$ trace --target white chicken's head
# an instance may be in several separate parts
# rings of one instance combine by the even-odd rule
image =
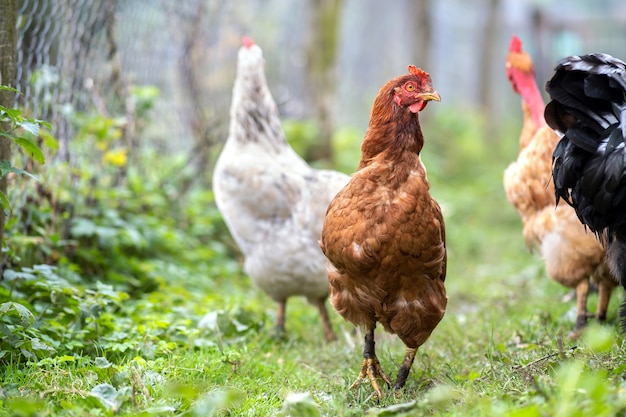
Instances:
[[[424,109],[429,101],[441,101],[441,96],[433,89],[432,82],[430,75],[425,71],[412,65],[408,67],[409,74],[401,77],[399,81],[400,85],[394,88],[394,95],[393,99],[396,104],[401,107],[407,107],[412,113],[416,113]]]
[[[265,63],[262,50],[250,37],[243,37],[242,42],[242,48],[241,46],[238,53],[237,70],[240,75],[255,73],[261,73]]]

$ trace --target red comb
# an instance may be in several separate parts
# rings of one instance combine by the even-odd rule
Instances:
[[[245,35],[242,39],[243,47],[244,45],[247,49],[248,48],[252,47],[255,43],[252,39],[246,36]]]
[[[408,68],[409,73],[420,78],[429,77],[429,74],[421,69],[416,67],[413,65],[409,65]]]
[[[512,35],[512,36],[509,47],[509,52],[513,52],[520,53],[522,52],[522,43],[520,39],[515,35]]]

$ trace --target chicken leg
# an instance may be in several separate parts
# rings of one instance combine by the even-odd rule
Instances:
[[[608,306],[613,289],[611,285],[603,282],[603,283],[598,284],[598,306],[596,314],[596,319],[601,323],[605,323],[608,309]]]
[[[327,342],[337,339],[333,331],[327,309],[326,310],[325,298],[322,298],[317,301],[317,306],[319,310],[322,321],[323,329],[324,327],[325,338]]]
[[[587,300],[589,289],[589,279],[584,279],[576,286],[577,304],[577,317],[574,332],[570,334],[570,338],[575,338],[579,335],[580,331],[586,327],[588,316],[586,305],[587,305]]]
[[[398,373],[397,378],[395,384],[395,389],[398,390],[402,388],[405,384],[409,373],[413,363],[415,356],[416,356],[417,348],[411,348],[407,347],[404,359]]]
[[[391,382],[382,369],[375,353],[374,327],[367,330],[365,337],[363,360],[361,367],[361,369],[356,381],[350,386],[350,389],[355,388],[367,375],[378,398],[383,398],[383,393],[377,379],[380,378],[386,383],[388,387],[391,387]]]
[[[316,305],[319,310],[325,335],[325,340],[329,342],[336,339],[336,337],[332,327],[327,309],[325,303],[325,298],[322,298],[316,301]],[[286,299],[278,303],[277,317],[274,331],[276,336],[280,339],[286,335],[285,321],[286,307]]]
[[[597,307],[595,317],[598,322],[603,323],[606,321],[608,307],[613,290],[618,285],[617,281],[606,266],[601,266],[593,273],[593,280],[596,282],[598,290],[598,296]]]
[[[274,336],[280,339],[286,336],[285,322],[286,300],[283,300],[278,303],[278,307],[276,321],[274,331]]]

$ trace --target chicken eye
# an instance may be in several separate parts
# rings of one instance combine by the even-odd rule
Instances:
[[[410,92],[414,91],[415,90],[415,86],[412,84],[407,84],[406,86],[406,90]]]

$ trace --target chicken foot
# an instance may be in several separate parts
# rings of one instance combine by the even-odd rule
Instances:
[[[400,367],[395,384],[395,389],[398,390],[402,388],[405,384],[409,373],[413,363],[415,356],[416,356],[417,348],[411,348],[407,347],[404,359]]]
[[[386,383],[388,387],[391,387],[391,381],[384,373],[376,356],[375,352],[374,327],[370,328],[365,335],[365,340],[363,358],[361,369],[356,381],[350,386],[350,390],[354,388],[367,376],[378,398],[383,398],[383,393],[377,379],[380,378]]]

